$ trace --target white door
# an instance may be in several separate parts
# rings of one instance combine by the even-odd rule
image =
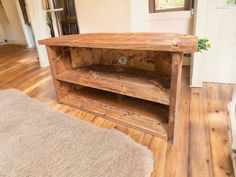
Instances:
[[[206,36],[210,39],[212,44],[212,48],[207,52],[205,57],[204,72],[204,81],[209,82],[232,83],[236,83],[236,7],[229,7],[215,6],[209,13],[208,17],[207,24]]]
[[[196,27],[197,35],[200,35],[200,37],[205,37],[209,39],[212,45],[208,52],[206,52],[203,54],[196,54],[194,59],[192,76],[192,86],[201,86],[200,83],[203,82],[233,83],[236,83],[236,18],[236,4],[232,5],[229,5],[225,2],[228,0],[210,0],[204,1],[198,0],[199,7],[204,4],[205,9],[201,8],[198,9],[197,18],[204,23],[196,23]]]

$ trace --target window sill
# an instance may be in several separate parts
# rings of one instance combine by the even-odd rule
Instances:
[[[152,13],[157,13],[170,12],[183,11],[189,11],[183,7],[181,8],[176,8],[162,9],[157,10],[154,12],[149,12]]]
[[[163,12],[153,13],[149,13],[148,19],[146,20],[151,21],[162,20],[177,19],[191,19],[193,17],[192,12],[193,11],[188,10],[190,11],[183,10],[185,11],[177,11]]]

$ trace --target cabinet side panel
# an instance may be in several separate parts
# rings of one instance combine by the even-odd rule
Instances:
[[[55,76],[63,72],[68,69],[70,69],[72,68],[71,61],[70,52],[69,52],[67,47],[49,46],[47,46],[47,50],[49,59],[52,76],[54,83],[55,89],[56,91],[57,99],[60,103],[60,99],[61,99],[67,95],[70,88],[68,84],[66,83],[61,82],[57,80],[56,80]]]

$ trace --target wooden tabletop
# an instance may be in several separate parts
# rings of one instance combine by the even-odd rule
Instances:
[[[42,44],[50,46],[65,46],[78,47],[99,48],[120,49],[143,50],[159,51],[182,52],[196,52],[198,47],[198,37],[191,35],[186,35],[170,33],[86,33],[88,34],[71,35],[60,37],[50,38],[39,41],[39,44]]]

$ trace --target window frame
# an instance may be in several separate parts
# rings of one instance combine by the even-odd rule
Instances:
[[[160,9],[156,10],[156,7],[155,0],[149,0],[149,13],[156,13],[165,12],[180,11],[190,11],[192,8],[193,10],[194,0],[185,0],[185,6],[180,8],[174,8],[164,9]]]

